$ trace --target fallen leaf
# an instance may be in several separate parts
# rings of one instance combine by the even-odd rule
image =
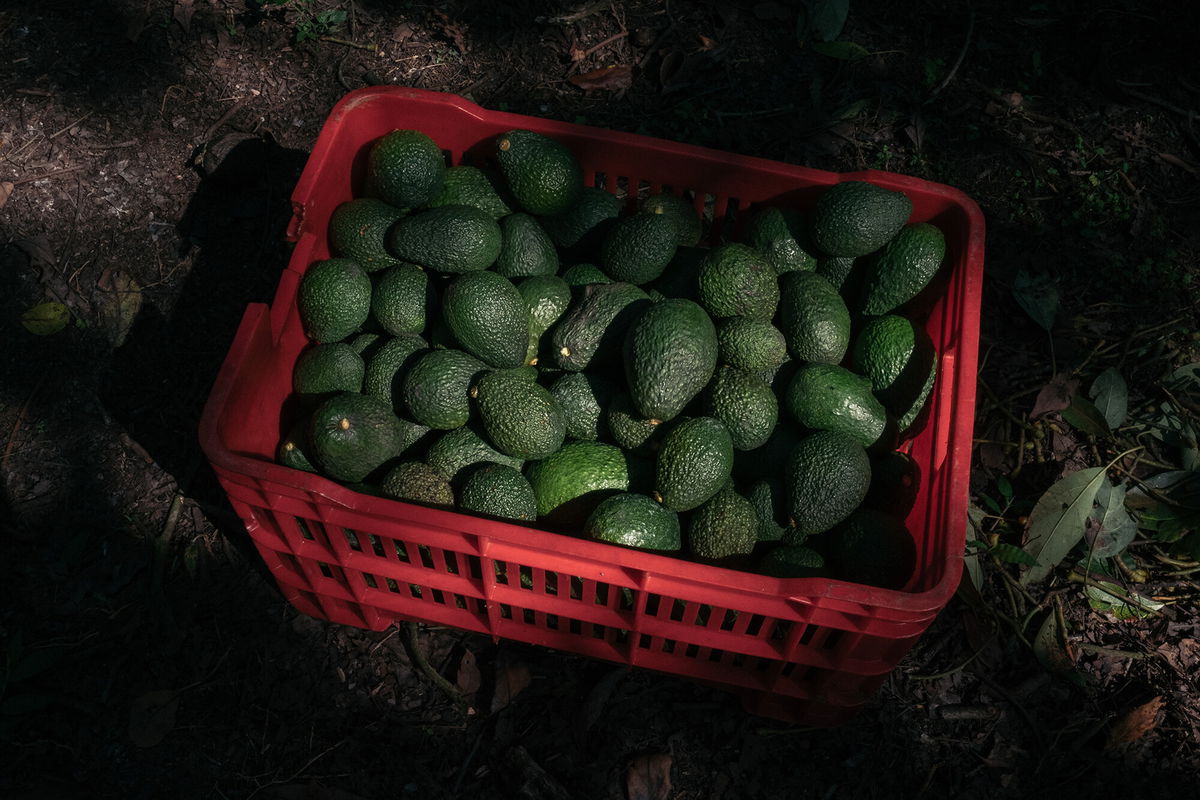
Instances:
[[[3,208],[12,195],[16,185],[10,181],[0,181],[0,208]]]
[[[647,754],[635,758],[628,766],[625,773],[626,800],[666,800],[671,791],[670,773],[672,764],[672,757],[668,754]]]
[[[599,719],[618,684],[628,673],[628,667],[618,667],[605,675],[592,687],[585,699],[582,709],[582,713],[585,729],[590,729]]]
[[[1028,518],[1028,539],[1024,546],[1025,551],[1037,559],[1038,565],[1029,569],[1020,579],[1022,586],[1034,583],[1048,577],[1051,572],[1083,537],[1087,520],[1091,514],[1094,500],[1105,475],[1104,467],[1093,467],[1076,472],[1055,483],[1039,498]]]
[[[595,70],[569,78],[570,82],[585,90],[596,90],[617,91],[627,89],[632,85],[632,65],[616,65]]]
[[[702,50],[707,51],[714,49],[717,45],[717,42],[713,39],[702,34],[697,34],[698,39]]]
[[[1058,310],[1059,300],[1058,290],[1054,280],[1047,272],[1031,273],[1021,268],[1015,276],[1012,288],[1014,299],[1038,325],[1048,332],[1052,330]]]
[[[157,690],[143,694],[133,702],[130,713],[129,734],[135,745],[142,748],[148,748],[159,744],[174,727],[179,703],[179,694],[172,690]]]
[[[1197,173],[1197,168],[1190,163],[1172,154],[1163,152],[1156,153],[1160,159],[1166,163],[1184,170],[1193,174]]]
[[[28,255],[32,267],[43,270],[53,266],[56,262],[56,257],[47,238],[40,236],[16,240],[14,244]]]
[[[109,268],[103,271],[96,284],[95,306],[100,322],[114,348],[120,347],[124,343],[141,308],[142,302],[141,286],[133,278],[123,271]]]
[[[173,18],[181,27],[186,33],[190,33],[190,25],[195,12],[194,4],[194,0],[175,0],[173,12]]]
[[[1105,749],[1110,750],[1120,746],[1134,742],[1153,730],[1158,725],[1158,716],[1164,702],[1162,696],[1156,696],[1147,702],[1131,710],[1115,723],[1110,730],[1107,743]]]
[[[1061,677],[1066,677],[1074,672],[1077,654],[1067,639],[1067,633],[1062,626],[1062,621],[1058,609],[1052,609],[1047,615],[1032,643],[1032,649],[1038,660],[1047,671]]]
[[[839,60],[850,61],[855,61],[870,55],[870,51],[855,42],[849,41],[819,41],[812,44],[813,50],[822,55]]]
[[[531,674],[528,666],[521,662],[505,660],[498,660],[495,669],[495,683],[490,712],[494,713],[508,706],[519,693],[529,686],[531,679]]]
[[[39,304],[23,313],[21,319],[22,325],[31,333],[41,336],[53,335],[64,329],[70,321],[71,317],[70,312],[66,306],[58,302],[51,301]]]
[[[472,651],[464,649],[462,657],[459,662],[455,677],[456,686],[465,694],[473,694],[479,690],[482,682],[480,671],[477,665],[476,658]]]
[[[1037,418],[1053,412],[1059,412],[1069,407],[1078,388],[1079,383],[1078,379],[1071,378],[1068,372],[1056,375],[1039,391],[1030,414],[1031,418]]]
[[[460,53],[465,55],[468,51],[464,28],[458,24],[452,21],[445,12],[435,9],[433,15],[437,21],[439,29],[443,35],[451,40]]]

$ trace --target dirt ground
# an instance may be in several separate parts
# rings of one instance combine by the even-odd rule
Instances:
[[[989,223],[972,502],[1008,495],[1006,507],[982,523],[981,533],[1008,536],[1050,484],[1074,467],[1107,465],[1118,444],[1071,436],[1025,447],[1024,427],[1055,373],[1086,380],[1112,365],[1126,376],[1132,410],[1164,402],[1162,376],[1195,360],[1200,204],[1200,78],[1189,28],[1155,3],[852,2],[842,40],[860,48],[823,53],[798,32],[798,6],[779,2],[390,3],[377,1],[49,0],[0,9],[0,595],[0,795],[9,798],[620,798],[754,798],[1029,797],[1096,792],[1142,796],[1193,786],[1200,759],[1200,627],[1195,559],[1165,563],[1145,538],[1129,547],[1145,593],[1167,602],[1160,613],[1124,622],[1098,610],[1065,578],[1021,599],[995,559],[984,564],[982,588],[957,597],[854,721],[830,730],[799,728],[748,715],[726,694],[680,680],[424,626],[418,644],[433,665],[475,691],[459,706],[412,665],[398,629],[373,634],[297,615],[273,587],[197,446],[199,413],[247,303],[269,301],[288,256],[289,194],[329,108],[348,90],[379,83],[458,93],[491,108],[651,135],[830,170],[886,169],[957,186],[979,202]],[[1013,287],[1033,277],[1057,286],[1057,316],[1049,336],[1019,304]],[[65,304],[71,318],[63,330],[35,336],[21,316],[47,300]],[[1146,451],[1162,468],[1191,469],[1186,449],[1155,441]],[[1059,646],[1047,648],[1039,621],[1060,610]]]

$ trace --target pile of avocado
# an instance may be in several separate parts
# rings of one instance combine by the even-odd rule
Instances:
[[[917,548],[903,521],[915,502],[920,470],[897,446],[925,408],[935,380],[937,355],[925,329],[905,314],[945,260],[944,234],[931,223],[908,223],[913,208],[908,196],[867,182],[845,181],[825,188],[809,211],[770,206],[752,208],[736,240],[703,247],[702,203],[666,193],[625,200],[585,184],[576,156],[559,141],[525,129],[496,136],[487,164],[447,166],[439,145],[417,130],[394,130],[370,145],[363,193],[333,210],[328,231],[330,257],[310,264],[298,288],[297,309],[310,343],[293,368],[295,404],[303,412],[280,444],[277,459],[287,466],[319,473],[358,491],[779,577],[828,577],[896,589],[910,582]]]

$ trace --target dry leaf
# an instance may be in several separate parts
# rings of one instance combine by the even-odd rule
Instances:
[[[120,347],[125,341],[140,310],[142,303],[141,287],[134,279],[122,270],[114,270],[110,268],[105,270],[98,279],[96,287],[95,304],[100,322],[106,332],[113,347]]]
[[[478,667],[475,655],[469,650],[464,649],[462,657],[459,662],[455,677],[457,687],[465,694],[473,694],[478,691],[482,683],[480,671]]]
[[[1033,419],[1049,413],[1060,411],[1069,407],[1079,385],[1079,380],[1070,378],[1068,373],[1060,373],[1052,378],[1039,392],[1030,415]]]
[[[403,43],[413,36],[413,30],[411,25],[406,22],[398,25],[393,31],[391,39],[398,43]]]
[[[632,85],[632,65],[615,65],[607,68],[603,68],[569,78],[570,82],[585,90],[599,89],[597,90],[616,91],[627,89]]]
[[[702,50],[707,51],[714,49],[718,43],[715,40],[702,34],[697,34]]]
[[[1154,729],[1157,725],[1159,712],[1164,702],[1162,696],[1157,696],[1152,699],[1126,713],[1121,719],[1116,722],[1110,730],[1106,749],[1111,749],[1136,741]]]
[[[49,241],[46,237],[39,236],[17,240],[13,243],[30,257],[31,266],[37,269],[45,270],[55,265],[56,259]]]
[[[129,734],[135,745],[142,748],[152,747],[160,743],[174,727],[179,703],[179,696],[174,690],[155,690],[142,695],[133,702],[130,713]]]
[[[442,34],[453,42],[456,48],[460,53],[465,55],[468,50],[464,29],[458,24],[450,20],[447,14],[439,10],[434,9],[433,15]]]
[[[194,0],[175,0],[173,12],[173,18],[181,27],[186,33],[190,33],[190,25],[195,12]]]
[[[668,754],[649,754],[636,757],[626,769],[625,778],[626,800],[666,800],[671,791],[670,773],[672,764],[672,757]]]
[[[12,195],[16,185],[10,181],[0,181],[0,208],[3,208]]]
[[[1166,163],[1175,166],[1193,174],[1197,173],[1197,168],[1193,165],[1177,156],[1169,153],[1159,152],[1157,154],[1160,159]]]
[[[528,666],[524,663],[501,660],[496,663],[495,672],[495,684],[490,712],[494,713],[508,706],[519,693],[529,686],[531,679],[531,674]]]

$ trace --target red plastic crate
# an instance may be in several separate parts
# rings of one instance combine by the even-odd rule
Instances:
[[[352,91],[333,108],[293,194],[294,217],[287,233],[297,243],[272,305],[249,305],[208,400],[200,425],[200,442],[223,487],[284,595],[299,611],[323,619],[379,631],[404,618],[444,625],[694,679],[739,693],[748,711],[811,725],[835,725],[849,718],[867,701],[953,595],[962,570],[974,408],[984,227],[977,205],[955,188],[876,171],[841,175],[650,138],[483,109],[457,96],[389,86]],[[329,256],[325,234],[330,212],[360,185],[367,150],[374,139],[395,128],[421,129],[439,143],[451,163],[484,161],[498,133],[524,127],[561,140],[579,157],[587,181],[635,201],[639,193],[691,190],[708,218],[708,241],[717,241],[753,203],[808,208],[824,187],[842,180],[865,180],[906,193],[913,200],[913,221],[933,221],[947,234],[946,280],[928,306],[925,325],[940,353],[939,376],[922,431],[904,445],[922,469],[921,494],[906,521],[917,542],[918,570],[904,591],[896,591],[823,579],[776,579],[353,492],[324,478],[273,463],[294,362],[307,343],[294,305],[298,283],[309,263]]]

